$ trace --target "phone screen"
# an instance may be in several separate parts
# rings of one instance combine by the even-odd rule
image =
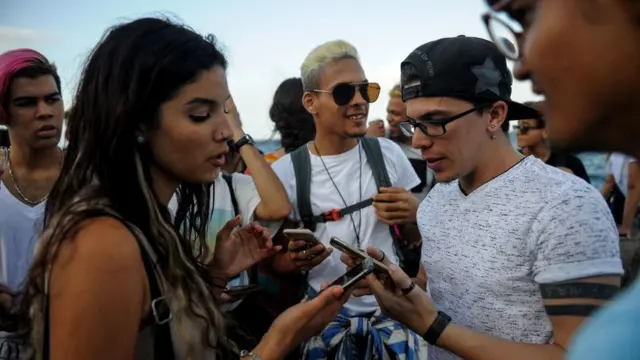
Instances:
[[[363,261],[349,270],[344,274],[338,278],[333,281],[328,287],[338,285],[342,286],[346,289],[356,284],[360,280],[375,270],[375,267],[373,263],[369,257]]]

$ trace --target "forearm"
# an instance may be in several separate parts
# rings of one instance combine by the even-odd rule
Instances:
[[[260,197],[261,201],[256,210],[257,217],[264,220],[279,220],[288,216],[291,208],[287,194],[281,182],[271,167],[257,149],[252,146],[242,146],[239,151],[241,156],[250,172],[256,186],[256,189]],[[244,134],[243,130],[235,131],[234,138],[234,142],[237,142]]]
[[[524,344],[500,339],[459,326],[452,323],[447,327],[438,340],[437,346],[442,348],[466,360],[510,360],[514,359],[523,360],[535,360],[542,359],[547,360],[562,359],[566,350],[556,344],[546,344],[542,345],[534,344]]]
[[[622,223],[622,228],[628,231],[632,229],[634,221],[640,200],[640,189],[633,188],[635,189],[630,189],[627,197],[625,201]]]

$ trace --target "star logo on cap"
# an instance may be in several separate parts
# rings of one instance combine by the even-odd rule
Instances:
[[[502,74],[496,67],[493,61],[488,57],[482,65],[480,65],[471,67],[471,70],[478,79],[475,92],[478,94],[486,90],[488,90],[499,96],[500,95],[499,88],[499,83],[502,78]]]

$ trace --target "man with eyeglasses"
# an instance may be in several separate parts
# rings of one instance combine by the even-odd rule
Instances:
[[[494,41],[501,34],[512,32],[519,40],[519,48],[513,52],[498,46],[503,53],[512,60],[517,61],[514,73],[520,80],[531,80],[534,90],[545,95],[549,133],[552,144],[559,149],[574,151],[616,151],[640,158],[640,130],[638,119],[640,115],[640,81],[640,29],[639,25],[640,9],[636,1],[613,0],[593,1],[576,0],[556,1],[504,1],[486,1],[494,9],[483,16]],[[636,281],[632,287],[595,315],[576,336],[568,353],[568,358],[573,360],[610,359],[623,360],[640,358],[638,339],[640,332],[640,282]]]
[[[533,156],[524,157],[512,147],[507,135],[507,121],[540,117],[536,110],[510,100],[512,80],[505,58],[490,41],[477,38],[461,36],[437,40],[423,45],[414,50],[401,65],[402,95],[407,107],[408,120],[401,128],[413,134],[413,146],[419,149],[439,182],[419,206],[418,223],[423,240],[422,262],[427,272],[432,299],[417,305],[415,311],[399,311],[389,315],[408,325],[435,347],[430,350],[430,359],[559,359],[576,329],[591,310],[616,291],[622,271],[616,227],[605,203],[597,190],[581,179],[546,164]],[[382,307],[390,311],[399,308],[383,302],[378,298]]]

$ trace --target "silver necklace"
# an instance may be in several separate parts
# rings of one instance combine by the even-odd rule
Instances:
[[[8,172],[15,189],[17,193],[23,201],[29,205],[34,206],[39,204],[48,199],[49,193],[48,193],[43,197],[37,201],[33,201],[29,199],[24,195],[20,189],[17,181],[13,174],[12,164],[11,159],[10,152],[11,154],[11,149],[9,149],[8,160]],[[63,160],[63,156],[61,153],[60,168],[61,168]]]

